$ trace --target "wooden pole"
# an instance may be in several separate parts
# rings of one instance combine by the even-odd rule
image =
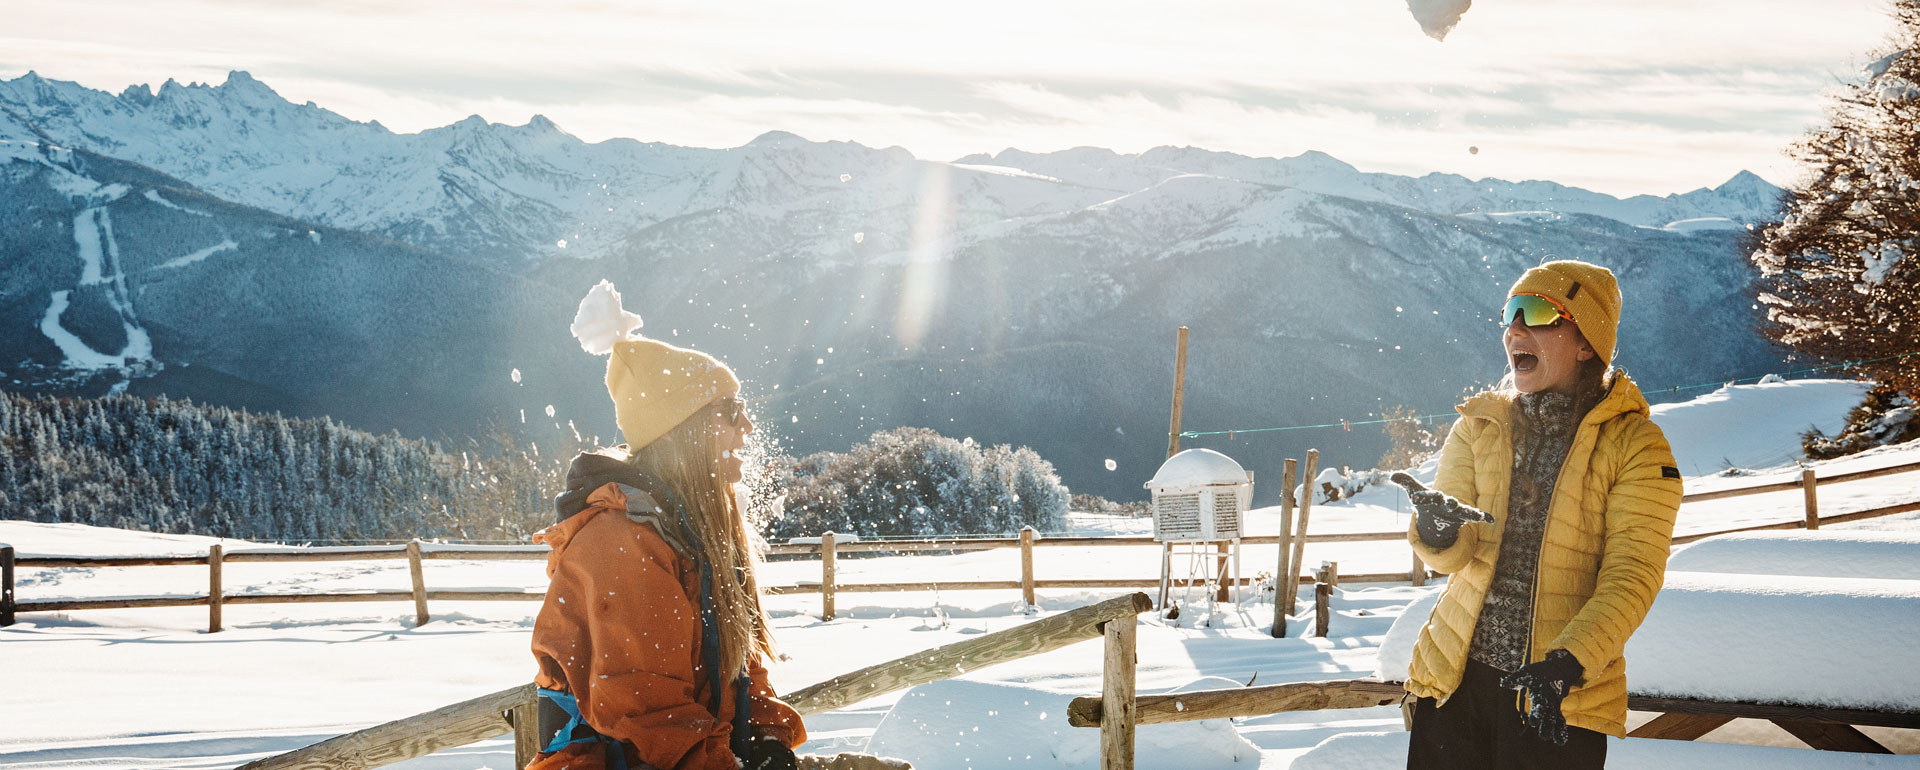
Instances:
[[[1298,478],[1300,489],[1300,498],[1297,503],[1299,513],[1296,525],[1289,571],[1286,577],[1287,587],[1284,598],[1287,615],[1292,613],[1297,599],[1299,573],[1304,564],[1304,547],[1306,543],[1313,492],[1311,485],[1317,469],[1318,449],[1309,449],[1304,474]],[[1294,494],[1293,488],[1289,488],[1288,494]]]
[[[1333,562],[1323,562],[1315,577],[1315,637],[1326,637],[1330,623],[1332,590],[1337,577],[1337,565]]]
[[[1175,378],[1172,393],[1172,403],[1167,456],[1170,458],[1179,451],[1181,423],[1184,395],[1184,383],[1188,337],[1188,328],[1183,326],[1178,328]]]
[[[1032,526],[1024,526],[1020,532],[1020,539],[1022,572],[1021,579],[1023,601],[1029,608],[1037,604],[1035,591],[1033,546],[1036,532]]]
[[[1283,638],[1287,631],[1287,616],[1292,605],[1292,597],[1283,598],[1290,582],[1289,576],[1293,573],[1291,558],[1292,525],[1294,496],[1293,491],[1296,482],[1297,460],[1288,457],[1284,462],[1282,483],[1281,520],[1278,547],[1277,566],[1274,576],[1275,589],[1274,606],[1274,621],[1270,633],[1273,638]]]
[[[1171,568],[1171,556],[1172,542],[1162,542],[1161,547],[1161,572],[1157,608],[1165,610],[1168,606],[1171,584],[1170,572]]]
[[[1229,601],[1229,579],[1227,570],[1229,553],[1229,543],[1225,541],[1216,542],[1216,568],[1215,573],[1218,583],[1215,600],[1223,603]]]
[[[423,571],[421,542],[417,538],[410,541],[407,546],[407,553],[411,577],[413,598],[416,608],[417,627],[426,625],[431,620],[428,612],[427,595]]]
[[[215,633],[222,630],[223,573],[223,546],[219,544],[210,545],[208,558],[209,574],[209,633]]]
[[[0,544],[0,627],[9,626],[15,624],[15,605],[14,582],[15,550],[13,546]]]
[[[1417,552],[1412,553],[1412,567],[1409,576],[1411,586],[1425,586],[1427,582],[1427,570],[1426,566],[1419,556]]]
[[[835,592],[834,588],[836,564],[835,532],[824,532],[821,538],[822,577],[821,585],[822,595],[822,621],[831,621],[835,615]]]
[[[1807,530],[1817,530],[1820,525],[1816,490],[1817,486],[1816,471],[1811,468],[1805,468],[1803,472],[1801,482],[1804,493],[1806,525]]]
[[[513,728],[516,768],[526,768],[534,761],[539,750],[538,705],[537,698],[530,698],[525,702],[515,705],[506,712],[506,718]]]
[[[1105,650],[1102,696],[1101,751],[1101,770],[1132,770],[1134,765],[1135,731],[1135,685],[1137,622],[1133,616],[1106,621],[1104,630]]]

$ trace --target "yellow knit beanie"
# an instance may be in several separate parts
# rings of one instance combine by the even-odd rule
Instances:
[[[1611,363],[1616,349],[1617,333],[1623,301],[1615,276],[1606,268],[1581,261],[1561,260],[1544,263],[1525,272],[1509,291],[1509,297],[1521,294],[1536,294],[1548,297],[1560,303],[1569,313],[1583,335],[1601,359]]]
[[[738,394],[740,382],[726,365],[704,353],[645,338],[615,343],[606,376],[607,387],[614,403],[617,423],[629,447],[638,449],[659,438],[718,398]]]
[[[725,364],[705,353],[629,334],[642,324],[640,317],[620,307],[620,296],[609,281],[601,281],[583,298],[571,329],[586,351],[597,355],[610,355],[605,381],[615,408],[616,422],[629,448],[638,449],[656,440],[718,398],[736,395],[741,388],[738,379]]]

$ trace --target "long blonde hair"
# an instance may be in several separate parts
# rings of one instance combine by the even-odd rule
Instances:
[[[629,464],[666,486],[680,500],[701,553],[713,575],[712,601],[719,627],[720,659],[728,681],[740,675],[749,655],[772,656],[773,645],[768,618],[760,603],[755,569],[758,558],[730,482],[720,464],[722,448],[713,424],[714,410],[705,407],[660,438],[632,451]]]

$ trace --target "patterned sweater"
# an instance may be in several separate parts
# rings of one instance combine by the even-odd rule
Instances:
[[[1572,395],[1543,392],[1519,395],[1516,404],[1531,429],[1513,438],[1514,460],[1509,505],[1493,579],[1485,599],[1469,649],[1469,658],[1504,672],[1512,672],[1530,661],[1526,660],[1531,627],[1534,583],[1549,504],[1578,422]],[[1527,500],[1523,493],[1525,479],[1531,479],[1538,494]]]

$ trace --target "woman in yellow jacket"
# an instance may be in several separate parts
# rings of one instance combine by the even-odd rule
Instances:
[[[1611,368],[1622,301],[1614,275],[1604,268],[1578,261],[1553,261],[1529,270],[1513,285],[1502,317],[1509,374],[1500,386],[1467,399],[1443,447],[1433,491],[1400,474],[1416,509],[1408,539],[1427,565],[1452,577],[1415,647],[1406,689],[1419,698],[1413,718],[1408,768],[1602,768],[1608,735],[1623,736],[1626,707],[1623,649],[1662,585],[1682,485],[1668,442],[1649,418],[1648,402],[1624,372]]]

